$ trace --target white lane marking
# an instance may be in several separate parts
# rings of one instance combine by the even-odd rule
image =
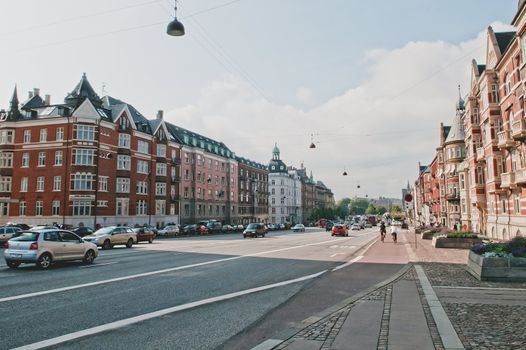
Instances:
[[[480,290],[499,291],[515,291],[522,292],[526,291],[526,288],[514,288],[494,287],[479,287],[459,286],[447,286],[442,285],[438,286],[433,286],[434,289],[440,288],[441,289],[455,289],[476,290]]]
[[[330,271],[334,272],[337,271],[341,269],[351,265],[356,262],[362,259],[365,256],[358,256],[350,261],[338,266],[337,266]]]
[[[164,309],[117,321],[86,329],[57,337],[37,342],[16,348],[11,350],[32,350],[39,349],[63,343],[84,337],[135,324],[141,322],[173,313],[178,312],[221,301],[232,299],[238,297],[283,286],[312,279],[324,274],[327,270],[313,274],[289,280],[245,290],[205,299]]]
[[[335,257],[339,255],[345,255],[345,253],[337,253],[333,254],[330,256],[331,258]]]
[[[153,271],[132,275],[81,284],[53,289],[30,293],[1,298],[0,299],[0,303],[10,301],[28,298],[38,296],[50,294],[83,288],[127,280],[154,275],[181,270],[229,261],[250,257],[258,256],[283,251],[324,244],[333,241],[331,240],[321,242],[313,243],[303,245],[284,248],[256,253],[208,261],[187,265]]]
[[[254,347],[250,350],[270,350],[272,349],[283,342],[285,340],[273,339],[268,339],[266,340],[255,347]]]
[[[80,266],[79,268],[89,268],[102,266],[115,264],[119,262],[117,261],[113,261],[115,262],[101,263],[100,263],[89,265]]]

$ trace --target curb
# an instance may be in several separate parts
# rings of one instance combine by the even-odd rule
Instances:
[[[404,275],[409,269],[413,267],[413,263],[409,263],[403,267],[396,273],[387,279],[372,286],[324,310],[301,321],[301,324],[296,327],[292,327],[282,332],[276,337],[280,339],[271,339],[274,340],[281,340],[279,344],[271,343],[273,347],[258,347],[264,343],[255,346],[252,350],[257,349],[272,349],[284,342],[305,328],[313,324],[339,310],[353,303],[371,293],[395,281]]]

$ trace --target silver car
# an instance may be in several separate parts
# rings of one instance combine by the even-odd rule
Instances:
[[[0,243],[6,242],[14,236],[15,236],[15,233],[21,231],[21,229],[17,227],[11,226],[2,226],[4,227],[0,227]]]
[[[137,243],[137,235],[131,228],[127,227],[112,226],[102,228],[96,231],[91,235],[83,237],[84,241],[92,243],[105,249],[109,249],[116,245],[124,245],[128,248],[130,248]]]
[[[7,243],[7,248],[4,252],[4,257],[7,265],[11,268],[16,268],[22,263],[34,263],[39,267],[43,269],[49,268],[52,263],[56,261],[63,261],[82,260],[87,264],[91,264],[98,255],[98,251],[96,246],[90,243],[85,242],[80,237],[69,231],[54,229],[41,229],[43,230],[20,231],[17,237],[10,239]]]

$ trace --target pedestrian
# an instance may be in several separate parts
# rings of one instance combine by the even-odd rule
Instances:
[[[395,244],[397,241],[397,226],[393,224],[392,226],[391,224],[391,233],[393,241]]]
[[[453,227],[453,230],[456,231],[458,230],[458,227],[456,222]]]
[[[385,238],[386,232],[386,227],[384,222],[382,220],[380,227],[381,240],[383,243]]]

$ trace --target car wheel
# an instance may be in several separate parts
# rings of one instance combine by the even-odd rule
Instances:
[[[106,250],[111,248],[111,245],[110,240],[105,240],[102,246],[102,249]]]
[[[8,261],[7,263],[8,267],[13,268],[13,269],[18,267],[18,265],[19,267],[21,263],[20,262],[12,261]]]
[[[86,264],[92,264],[94,262],[95,256],[95,252],[92,250],[88,250],[85,254],[83,261]]]
[[[131,238],[129,239],[128,240],[126,244],[126,248],[131,248],[133,245],[133,239]]]
[[[52,260],[51,254],[45,253],[38,258],[36,265],[41,269],[46,269],[50,267]]]
[[[246,239],[246,234],[243,234],[243,238]]]
[[[263,239],[265,236],[265,234],[262,234]]]
[[[345,234],[346,237],[350,236],[348,235],[350,234]]]
[[[148,242],[150,245],[153,241],[153,239],[151,238],[149,238]]]

